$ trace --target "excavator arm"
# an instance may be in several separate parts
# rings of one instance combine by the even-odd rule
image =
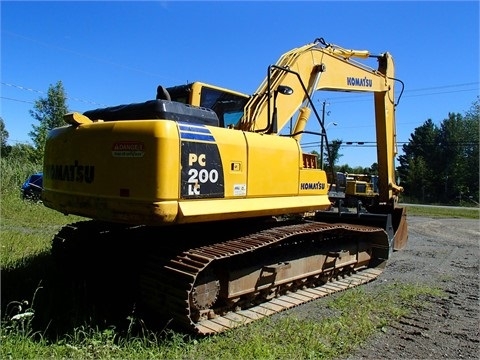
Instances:
[[[284,54],[275,64],[268,67],[267,76],[246,105],[244,115],[237,125],[238,130],[266,133],[279,133],[286,124],[298,113],[293,135],[299,141],[305,128],[308,117],[311,111],[319,118],[311,99],[314,92],[318,90],[373,93],[374,100],[376,133],[379,173],[379,202],[393,205],[402,188],[395,183],[394,166],[394,159],[397,153],[395,125],[394,68],[393,57],[387,52],[380,55],[371,55],[368,51],[350,50],[326,43],[322,38],[312,43],[292,50]],[[353,59],[357,58],[365,59],[374,56],[378,61],[378,69],[373,69]],[[289,100],[281,99],[287,95]]]

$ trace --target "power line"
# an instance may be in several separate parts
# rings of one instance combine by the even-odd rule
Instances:
[[[149,76],[161,78],[170,80],[172,78],[146,71],[130,66],[119,63],[114,62],[97,57],[92,56],[89,54],[82,53],[65,48],[54,45],[41,41],[19,34],[9,31],[3,31],[2,34],[4,34],[18,37],[19,38],[33,42],[42,46],[51,48],[69,53],[74,55],[79,56],[105,64],[122,68],[132,71],[144,74]]]
[[[329,102],[341,103],[354,102],[365,101],[370,100],[370,94],[354,94],[354,95],[342,97],[337,97]],[[418,89],[414,89],[406,91],[405,93],[422,91],[429,90],[433,90],[451,88],[467,86],[476,85],[480,84],[480,82],[472,82],[470,83],[457,84],[440,86]],[[430,93],[426,94],[410,95],[405,94],[404,97],[409,97],[428,96],[442,94],[477,90],[478,92],[479,88],[477,87],[473,89],[464,89],[441,92]],[[1,82],[2,85],[16,88],[22,90],[26,91],[33,92],[43,95],[48,95],[43,91],[33,89],[25,86],[9,83]],[[105,107],[109,105],[107,105],[93,101],[80,98],[76,97],[68,97],[67,95],[66,99],[79,102]],[[16,101],[30,103],[34,102],[11,98],[1,97],[6,100]],[[368,95],[369,99],[357,99],[360,97],[367,97]],[[337,101],[344,99],[350,99],[346,101]]]
[[[342,141],[339,147],[354,147],[373,148],[377,148],[377,142],[373,141]],[[467,147],[472,146],[478,146],[480,143],[477,141],[450,141],[452,142],[441,143],[443,144],[432,142],[423,142],[422,145],[429,145],[450,146],[456,146],[460,147],[463,146]],[[315,142],[310,142],[301,144],[302,148],[314,148],[320,146],[320,141]],[[401,145],[410,144],[410,141],[404,141],[400,142],[396,142],[396,145]],[[331,144],[334,142],[328,142]]]
[[[10,83],[2,82],[1,83],[1,84],[9,87],[18,88],[16,89],[37,93],[43,95],[49,95],[43,91],[38,90],[27,87],[20,85]],[[107,105],[88,100],[80,99],[82,98],[72,97],[67,96],[65,97],[67,100],[71,100],[95,105],[102,106],[106,107]],[[32,101],[27,101],[18,99],[2,97],[1,98],[8,100],[24,102],[29,103],[35,103]]]
[[[136,72],[145,74],[151,76],[167,79],[172,79],[172,78],[146,71],[124,64],[114,62],[76,51],[46,42],[7,30],[8,31],[3,31],[3,34],[15,37],[38,44],[44,47],[51,48],[75,55],[84,57],[92,60],[110,65],[119,67]],[[480,82],[470,82],[470,83],[443,85],[417,89],[410,89],[405,91],[405,97],[424,96],[453,93],[459,92],[479,90],[478,86]],[[466,86],[471,86],[476,85],[477,87],[473,89],[465,89],[443,92],[438,92],[415,95],[406,95],[409,93],[414,92],[436,90],[451,88],[456,88]],[[352,100],[352,98],[361,96],[365,97],[367,94],[355,94],[350,97],[336,97],[333,101],[337,103],[353,102],[358,101],[367,101],[366,99],[362,100]],[[69,99],[80,102],[102,106],[108,106],[106,105],[97,103],[92,101],[79,98],[71,98],[73,97],[67,99]],[[28,88],[24,88],[25,90],[32,91],[42,94],[44,94],[44,92]],[[14,86],[19,88],[23,88],[22,86],[10,84],[4,84],[8,86]],[[350,99],[346,101],[337,101],[343,99]],[[18,100],[9,98],[6,100]]]
[[[480,82],[473,82],[467,83],[446,85],[417,89],[410,89],[405,91],[403,96],[406,97],[431,96],[435,95],[453,93],[469,91],[479,91],[479,86]],[[343,96],[335,97],[329,100],[329,102],[334,103],[344,103],[366,101],[370,101],[371,94],[367,93],[357,93],[347,96]],[[431,92],[423,94],[411,94],[409,93],[416,92],[445,89],[452,88],[464,87],[467,86],[477,86],[470,89],[462,89],[447,91],[441,91]]]
[[[418,89],[408,90],[408,92],[412,92],[429,90],[433,90],[445,88],[457,87],[464,86],[477,85],[480,83],[478,82],[470,82],[472,83],[468,83],[453,85],[448,85],[440,86],[425,88]]]
[[[9,100],[14,101],[27,103],[34,104],[34,102],[33,101],[29,101],[17,99],[11,98],[0,96],[1,99]]]

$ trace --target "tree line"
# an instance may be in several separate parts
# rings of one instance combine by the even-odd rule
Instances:
[[[459,204],[465,201],[479,204],[479,138],[480,96],[464,114],[452,113],[437,126],[431,119],[426,120],[423,125],[415,129],[407,143],[402,146],[403,154],[398,157],[397,182],[405,189],[402,200],[423,203]],[[58,82],[48,88],[47,96],[36,100],[30,114],[37,122],[29,133],[34,145],[26,144],[8,145],[8,133],[3,120],[0,116],[0,158],[33,164],[41,168],[43,160],[43,153],[48,130],[65,125],[63,115],[69,112],[66,101],[66,95],[62,82]],[[373,175],[378,174],[378,167],[376,163],[367,168],[352,168],[347,165],[336,165],[342,155],[340,151],[342,140],[337,139],[327,144],[323,153],[325,168],[333,172],[363,173]]]
[[[469,110],[463,115],[459,113],[451,113],[437,126],[431,118],[427,120],[411,134],[407,143],[402,146],[403,154],[398,157],[399,165],[396,169],[397,181],[404,189],[403,200],[416,203],[441,204],[461,204],[470,203],[479,205],[479,141],[480,97],[476,98]],[[337,172],[357,173],[371,175],[378,175],[378,164],[374,163],[368,168],[357,167],[353,168],[347,165],[336,165],[341,157],[340,148],[343,140],[337,139],[327,145],[326,150],[323,154],[325,167],[333,173]]]
[[[399,156],[399,164],[397,171],[405,191],[406,196],[419,202],[432,203],[457,204],[462,201],[479,202],[479,133],[480,101],[478,97],[470,109],[463,115],[456,113],[449,113],[447,118],[442,121],[438,127],[430,118],[426,121],[412,133],[408,143],[403,146],[403,155]]]

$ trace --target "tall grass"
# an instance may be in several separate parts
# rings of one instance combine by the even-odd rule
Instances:
[[[2,158],[0,162],[1,168],[1,204],[0,209],[1,243],[0,259],[2,268],[8,268],[15,264],[42,252],[48,251],[52,237],[61,227],[79,217],[67,217],[46,207],[40,202],[33,202],[21,199],[20,187],[29,175],[42,170],[41,165]]]
[[[42,165],[34,163],[20,159],[12,158],[7,157],[7,158],[2,157],[0,160],[0,182],[2,198],[4,194],[7,194],[13,192],[18,192],[21,185],[26,179],[28,175],[41,171],[42,171]]]

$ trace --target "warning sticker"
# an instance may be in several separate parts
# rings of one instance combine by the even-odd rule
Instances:
[[[113,144],[112,149],[112,157],[144,157],[144,143],[136,141],[126,141],[124,142],[118,142]]]

